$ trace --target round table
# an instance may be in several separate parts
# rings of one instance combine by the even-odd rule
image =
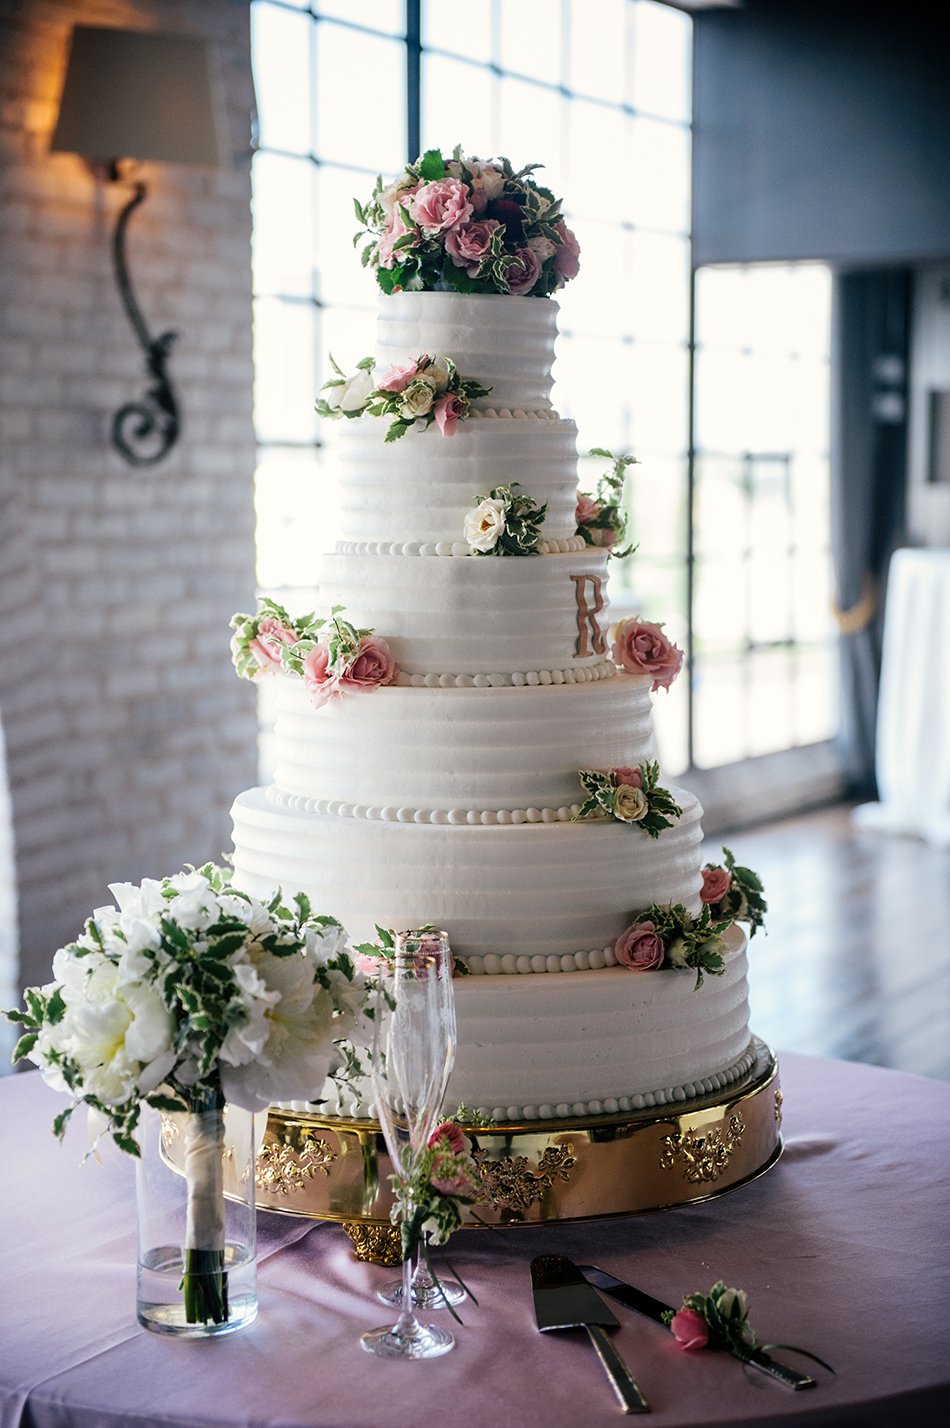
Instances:
[[[669,1303],[720,1278],[747,1291],[759,1340],[801,1345],[829,1360],[836,1374],[813,1368],[818,1387],[794,1393],[714,1350],[685,1352],[657,1325],[617,1305],[616,1343],[651,1401],[655,1425],[828,1425],[942,1425],[950,1421],[950,1086],[910,1075],[790,1054],[782,1057],[786,1153],[771,1173],[715,1201],[637,1218],[504,1231],[464,1231],[452,1242],[451,1259],[479,1300],[464,1304],[454,1352],[428,1363],[394,1364],[364,1354],[358,1335],[391,1314],[373,1299],[375,1288],[393,1272],[356,1262],[339,1226],[261,1213],[258,1321],[244,1331],[212,1341],[171,1341],[140,1329],[134,1319],[135,1251],[132,1165],[112,1149],[79,1165],[86,1143],[79,1123],[58,1147],[48,1127],[63,1103],[33,1072],[0,1081],[0,1175],[4,1234],[0,1243],[0,1428],[167,1428],[170,1424],[328,1428],[408,1428],[439,1420],[458,1428],[597,1428],[620,1421],[619,1407],[582,1332],[537,1333],[527,1267],[537,1253],[559,1253],[599,1265]],[[809,1370],[809,1362],[780,1351],[777,1356]]]

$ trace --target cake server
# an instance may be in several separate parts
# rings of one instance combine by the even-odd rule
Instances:
[[[629,1369],[604,1330],[619,1327],[619,1321],[573,1263],[565,1256],[547,1255],[535,1258],[530,1265],[535,1309],[539,1331],[569,1328],[585,1328],[625,1412],[630,1413],[650,1412],[650,1407]]]
[[[609,1294],[619,1302],[660,1323],[664,1323],[663,1314],[673,1311],[664,1303],[594,1265],[580,1265],[579,1270],[589,1283]],[[729,1348],[729,1352],[791,1388],[798,1390],[815,1386],[816,1382],[813,1378],[774,1359],[762,1349],[749,1346],[747,1360],[744,1352]]]

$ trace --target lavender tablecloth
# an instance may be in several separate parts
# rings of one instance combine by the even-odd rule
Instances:
[[[115,1153],[77,1165],[85,1146],[80,1125],[60,1148],[47,1128],[62,1102],[33,1073],[0,1081],[0,1428],[150,1428],[172,1424],[328,1428],[407,1428],[436,1420],[460,1428],[599,1428],[622,1417],[589,1344],[581,1333],[537,1334],[526,1266],[533,1255],[548,1251],[597,1262],[669,1302],[720,1277],[748,1291],[759,1337],[813,1348],[836,1367],[835,1377],[817,1368],[818,1388],[796,1394],[712,1351],[685,1353],[657,1326],[618,1306],[617,1346],[633,1366],[653,1407],[655,1425],[912,1425],[921,1428],[950,1421],[950,1085],[877,1069],[789,1055],[782,1058],[787,1151],[769,1175],[721,1199],[670,1213],[610,1222],[458,1236],[452,1258],[480,1301],[466,1304],[456,1349],[442,1360],[404,1365],[377,1360],[361,1351],[358,1334],[388,1318],[372,1292],[392,1272],[356,1263],[340,1228],[269,1214],[260,1215],[260,1318],[241,1333],[211,1342],[176,1342],[142,1331],[134,1320],[134,1212],[132,1167]]]

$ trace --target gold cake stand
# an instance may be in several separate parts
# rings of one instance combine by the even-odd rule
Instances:
[[[698,1203],[738,1188],[773,1167],[781,1153],[782,1095],[776,1058],[768,1046],[755,1038],[756,1061],[747,1075],[726,1090],[666,1107],[585,1117],[493,1125],[467,1131],[480,1174],[479,1197],[470,1226],[516,1226],[632,1215]],[[257,1163],[257,1207],[297,1216],[341,1222],[359,1258],[381,1263],[399,1262],[398,1232],[391,1224],[390,1162],[377,1121],[286,1111],[271,1108]]]

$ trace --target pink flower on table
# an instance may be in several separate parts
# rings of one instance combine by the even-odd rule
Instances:
[[[660,624],[642,620],[638,617],[622,621],[615,627],[612,654],[614,661],[630,674],[647,674],[653,676],[652,691],[670,686],[682,667],[684,653],[665,636]]]
[[[428,1141],[428,1147],[433,1147],[442,1142],[456,1154],[463,1154],[466,1148],[466,1139],[464,1133],[459,1125],[452,1121],[443,1121],[431,1134]]]
[[[376,385],[379,390],[395,393],[401,393],[413,378],[417,375],[426,359],[423,357],[404,366],[393,365],[388,368]]]
[[[554,256],[554,268],[559,280],[558,287],[563,286],[568,281],[576,277],[579,271],[579,263],[580,247],[575,235],[567,226],[562,219],[554,226],[561,240],[561,246],[558,247]]]
[[[435,1190],[444,1195],[474,1199],[475,1187],[470,1177],[465,1171],[454,1154],[450,1153],[443,1155],[435,1155],[430,1176],[430,1183]]]
[[[484,260],[491,254],[492,235],[501,226],[496,219],[484,219],[464,223],[448,232],[446,236],[445,245],[454,265],[465,268],[469,277],[476,277]]]
[[[656,932],[655,925],[651,920],[633,924],[622,933],[614,945],[614,951],[619,963],[633,971],[643,972],[657,969],[662,965],[665,951],[663,941]]]
[[[450,437],[454,435],[459,421],[463,416],[465,411],[463,404],[455,394],[448,393],[436,401],[433,409],[435,421],[443,437]]]
[[[356,655],[349,667],[340,674],[340,688],[356,688],[368,691],[392,682],[399,670],[386,640],[372,633],[361,637]]]
[[[577,495],[575,517],[577,525],[588,525],[600,516],[602,509],[601,504],[588,494],[578,491]]]
[[[732,879],[731,873],[723,866],[702,869],[702,886],[700,894],[702,903],[715,904],[721,901],[730,890]]]
[[[685,1349],[705,1347],[709,1341],[709,1330],[705,1319],[697,1310],[690,1308],[682,1308],[673,1317],[670,1323],[670,1328],[680,1347]]]
[[[505,258],[503,265],[509,294],[514,295],[526,295],[534,286],[541,273],[541,262],[536,253],[528,248],[520,248]]]
[[[328,645],[320,641],[307,655],[303,662],[302,676],[315,708],[320,708],[332,697],[337,696],[340,692],[339,676],[330,666],[331,657]]]
[[[626,785],[636,788],[642,788],[642,771],[640,767],[620,766],[612,770],[617,786]]]
[[[424,184],[417,191],[412,201],[411,213],[414,220],[427,236],[433,236],[457,227],[471,218],[473,211],[468,186],[457,179],[449,178]]]
[[[298,633],[275,618],[268,616],[259,621],[257,637],[250,641],[248,648],[258,662],[258,668],[252,677],[256,681],[263,677],[277,672],[281,668],[280,648],[293,646],[298,640]]]

